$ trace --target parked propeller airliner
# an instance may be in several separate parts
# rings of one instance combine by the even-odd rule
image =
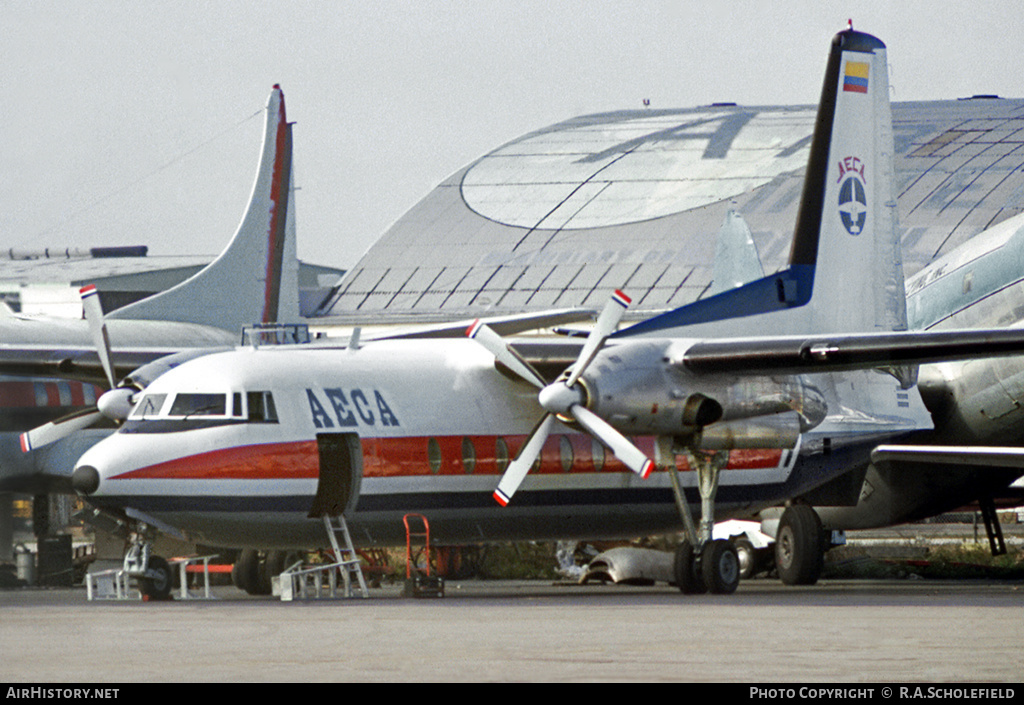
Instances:
[[[174,527],[199,542],[222,546],[285,549],[327,544],[322,517],[344,515],[358,544],[394,544],[403,541],[402,515],[415,511],[429,516],[433,537],[444,544],[486,540],[621,537],[688,529],[676,557],[676,582],[683,591],[732,592],[739,582],[736,552],[727,541],[710,540],[715,518],[750,516],[867,464],[876,445],[932,425],[915,383],[918,363],[1020,353],[1024,348],[1024,330],[909,332],[894,210],[891,124],[885,45],[872,36],[850,30],[836,35],[829,57],[788,268],[617,332],[629,296],[617,291],[586,340],[504,339],[483,324],[472,325],[465,339],[352,341],[347,347],[314,344],[250,347],[193,359],[163,374],[132,399],[134,407],[119,431],[81,456],[72,484],[92,505],[145,524]],[[780,531],[812,532],[804,506],[787,509]],[[678,332],[695,323],[729,332],[730,338]],[[700,498],[701,524],[694,527],[689,506]],[[150,559],[150,570],[166,573],[166,563]]]
[[[177,286],[112,312],[103,323],[104,334],[97,325],[99,309],[94,287],[83,303],[93,308],[89,321],[18,315],[0,308],[0,365],[4,374],[31,375],[31,380],[10,378],[0,381],[0,504],[0,521],[10,521],[10,492],[35,494],[37,507],[44,506],[47,493],[70,493],[70,476],[76,460],[85,450],[112,431],[97,421],[124,419],[126,397],[184,359],[237,345],[242,325],[298,320],[299,311],[294,212],[291,181],[292,139],[281,88],[274,85],[266,105],[264,134],[258,168],[247,208],[236,232],[222,253],[204,269]],[[97,410],[100,387],[120,385],[120,404],[110,405],[113,395]],[[95,336],[106,335],[111,349],[109,364],[100,364]],[[9,545],[0,547],[0,556],[11,554]],[[11,531],[0,530],[9,540]]]

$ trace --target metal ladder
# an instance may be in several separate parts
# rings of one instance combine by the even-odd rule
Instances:
[[[353,576],[357,579],[361,596],[365,598],[369,597],[367,586],[361,568],[361,561],[353,546],[350,534],[344,516],[340,514],[334,518],[324,513],[323,520],[328,536],[337,561],[336,565],[340,570],[344,583],[344,597],[353,597]],[[338,538],[339,532],[343,540],[343,548],[339,543]]]

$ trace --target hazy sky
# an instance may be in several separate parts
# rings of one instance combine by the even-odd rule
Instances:
[[[531,130],[581,114],[638,107],[646,97],[655,108],[690,107],[722,100],[754,105],[812,103],[818,98],[830,39],[852,17],[855,26],[887,42],[894,100],[943,99],[986,93],[1022,98],[1024,13],[1012,2],[791,0],[779,2],[681,0],[662,2],[524,0],[328,2],[174,1],[158,2],[0,0],[0,65],[4,66],[0,155],[0,247],[79,247],[146,244],[152,254],[216,254],[233,235],[251,188],[260,146],[263,107],[273,83],[281,83],[294,130],[299,256],[309,262],[348,267],[399,217],[446,176],[503,143]]]

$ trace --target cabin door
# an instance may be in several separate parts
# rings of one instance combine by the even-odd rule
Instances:
[[[363,469],[360,437],[354,433],[326,433],[316,435],[319,455],[319,475],[317,491],[309,513],[309,517],[348,515],[355,509],[358,497]]]

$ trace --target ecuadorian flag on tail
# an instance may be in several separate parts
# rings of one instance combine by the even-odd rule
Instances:
[[[868,62],[863,62],[847,61],[844,76],[843,91],[848,92],[867,93],[868,88],[869,66]]]

